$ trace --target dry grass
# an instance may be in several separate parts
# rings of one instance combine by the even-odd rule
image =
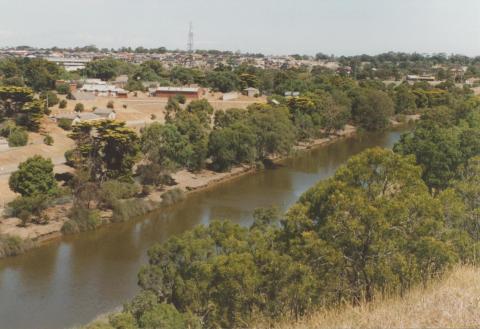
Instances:
[[[403,298],[396,298],[373,302],[369,305],[365,305],[358,307],[347,307],[339,310],[321,311],[314,314],[310,317],[304,319],[297,323],[285,322],[274,327],[278,329],[348,328],[480,328],[480,268],[462,266],[455,269],[441,280],[433,283],[426,289],[418,288],[411,291]]]

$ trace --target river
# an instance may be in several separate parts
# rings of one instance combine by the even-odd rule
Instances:
[[[252,213],[255,208],[276,205],[285,210],[295,202],[303,192],[320,180],[331,176],[340,165],[353,155],[372,146],[391,147],[408,127],[403,127],[380,133],[368,133],[336,142],[327,146],[303,152],[287,160],[279,167],[240,177],[207,190],[190,195],[183,201],[169,208],[126,223],[110,225],[93,232],[87,232],[55,241],[17,257],[0,260],[0,329],[50,329],[67,328],[87,323],[100,314],[111,311],[137,293],[137,271],[147,261],[146,252],[152,244],[163,241],[174,234],[178,234],[200,224],[208,224],[211,219],[228,219],[246,226],[252,222]]]

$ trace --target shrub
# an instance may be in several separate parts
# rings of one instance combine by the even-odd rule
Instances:
[[[66,165],[71,166],[69,167],[73,167],[75,166],[74,155],[75,154],[74,150],[67,150],[64,154],[64,156],[66,160]]]
[[[45,144],[50,146],[53,145],[54,141],[53,137],[51,135],[47,134],[46,136],[45,134],[44,141]]]
[[[60,109],[65,109],[67,106],[68,102],[64,99],[60,101],[59,106]]]
[[[27,145],[28,141],[28,133],[23,129],[18,127],[11,131],[11,132],[8,138],[8,145],[11,147],[18,147]]]
[[[160,165],[155,163],[149,163],[151,164],[142,165],[138,166],[137,171],[138,176],[139,174],[140,182],[144,185],[151,185],[155,186],[170,185],[174,184],[174,181],[170,174]]]
[[[149,185],[142,185],[142,194],[143,196],[147,196],[151,194],[153,192],[154,188],[153,186]]]
[[[21,210],[18,216],[22,223],[22,227],[23,225],[24,227],[30,222],[32,214],[29,211],[25,210]]]
[[[184,200],[185,196],[184,192],[180,189],[176,188],[169,191],[168,191],[162,195],[162,205],[167,206],[171,205],[180,201]]]
[[[35,244],[29,239],[23,240],[20,237],[0,234],[0,258],[19,255],[29,249],[34,247]]]
[[[58,119],[57,123],[59,127],[67,131],[71,130],[72,128],[72,126],[73,120],[66,118],[62,118]]]
[[[43,92],[40,96],[40,98],[46,100],[48,107],[51,107],[56,105],[59,103],[59,99],[55,92],[50,91],[46,91],[48,92]]]
[[[75,106],[74,111],[77,112],[83,112],[85,109],[84,105],[81,103],[77,103]]]
[[[87,231],[95,230],[100,224],[100,216],[97,210],[88,209],[76,206],[74,206],[70,212],[68,221],[63,224],[61,231],[65,234],[71,234],[80,232]]]
[[[157,304],[151,309],[147,311],[140,317],[139,321],[141,328],[163,328],[178,329],[182,329],[187,327],[186,319],[175,307],[169,304]]]
[[[174,98],[178,103],[182,104],[186,104],[186,97],[183,95],[175,95]]]
[[[12,216],[17,217],[21,219],[23,225],[25,225],[32,220],[33,217],[37,217],[37,221],[40,216],[42,211],[48,207],[50,199],[42,195],[38,195],[34,196],[22,196],[18,197],[12,201],[8,205],[8,211]]]
[[[56,90],[58,94],[67,95],[69,92],[70,94],[70,88],[69,84],[63,83],[56,86]]]
[[[113,101],[109,101],[107,104],[107,108],[114,109],[114,102]]]
[[[69,92],[66,97],[66,99],[70,100],[74,100],[76,99],[74,95],[70,92]]]
[[[112,222],[124,222],[136,217],[147,214],[152,211],[155,207],[153,203],[144,200],[138,199],[132,199],[128,200],[121,200],[115,201],[112,207],[113,209],[113,213]]]
[[[133,197],[140,192],[139,186],[135,184],[114,180],[110,180],[105,182],[101,185],[100,195],[101,199],[100,201],[105,207],[110,208],[113,206],[116,201],[123,199],[128,199]]]

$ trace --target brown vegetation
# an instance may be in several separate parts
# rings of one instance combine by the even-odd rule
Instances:
[[[403,298],[399,297],[389,298],[382,300],[377,300],[369,304],[364,304],[357,307],[350,306],[340,309],[318,311],[311,316],[297,322],[287,321],[273,326],[277,329],[350,328],[366,329],[371,328],[478,328],[480,324],[480,268],[466,266],[456,268],[443,278],[430,284],[427,288],[419,287],[406,294]],[[260,324],[256,328],[264,328],[268,326]]]

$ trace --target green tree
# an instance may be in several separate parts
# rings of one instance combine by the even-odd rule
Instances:
[[[30,131],[36,131],[40,130],[41,120],[45,113],[45,105],[44,101],[38,100],[34,100],[34,101],[24,104],[19,112],[16,117],[16,124],[26,127]]]
[[[207,74],[206,79],[208,86],[215,90],[222,92],[227,92],[239,89],[240,85],[240,80],[236,74],[230,71],[212,71]]]
[[[416,111],[417,107],[416,102],[416,98],[415,94],[411,91],[409,87],[405,85],[401,85],[396,88],[394,100],[395,104],[395,113],[412,114]]]
[[[70,85],[66,83],[61,83],[56,86],[56,90],[58,94],[65,95],[67,95],[70,91]]]
[[[27,145],[28,141],[28,134],[24,129],[16,127],[14,127],[14,129],[9,133],[8,138],[8,145],[11,147],[18,147]]]
[[[213,107],[210,104],[206,99],[203,99],[199,100],[195,100],[191,102],[187,105],[186,110],[187,111],[193,114],[198,117],[201,122],[206,128],[210,128],[211,117],[214,111]]]
[[[60,101],[56,93],[55,93],[51,91],[46,91],[40,94],[40,99],[44,100],[47,105],[48,103],[48,107],[52,107],[58,104]]]
[[[333,272],[320,267],[317,273],[334,280],[325,287],[332,287],[324,292],[333,297],[339,293],[357,303],[363,300],[371,301],[377,291],[384,291],[396,285],[403,291],[412,284],[421,280],[425,280],[442,272],[455,260],[456,255],[443,234],[444,228],[444,218],[438,203],[429,193],[421,178],[421,169],[416,166],[412,157],[405,158],[386,150],[372,149],[350,159],[347,164],[339,169],[333,178],[319,184],[307,192],[300,200],[300,204],[293,208],[287,216],[283,240],[287,242],[284,248],[294,251],[294,256],[305,257],[312,267],[317,268],[316,259],[324,259]],[[299,244],[315,243],[324,250],[309,249],[297,251]],[[298,232],[298,224],[304,227]]]
[[[193,171],[198,171],[204,168],[208,152],[208,129],[205,123],[199,118],[204,118],[201,113],[185,111],[182,111],[177,114],[175,118],[171,123],[176,126],[181,135],[185,136],[190,146],[191,152],[189,150],[189,158],[187,161],[187,168]]]
[[[139,323],[142,328],[160,328],[179,329],[183,329],[187,327],[187,324],[183,315],[176,310],[172,305],[166,304],[157,304],[151,309],[145,312],[139,319]]]
[[[15,119],[19,125],[23,125],[28,129],[32,131],[37,131],[40,125],[40,121],[46,110],[44,101],[35,99],[32,89],[24,87],[17,87],[9,86],[7,87],[0,87],[0,119],[4,119],[5,117]]]
[[[118,75],[121,73],[119,72],[121,63],[117,60],[108,58],[107,59],[95,60],[90,62],[86,64],[85,71],[87,76],[101,79],[106,81],[114,79]]]
[[[294,127],[289,118],[289,114],[288,109],[281,107],[274,107],[270,105],[264,105],[256,104],[250,106],[248,110],[249,117],[248,122],[257,137],[257,154],[259,158],[264,159],[271,155],[281,155],[288,154],[291,150],[295,141],[295,132]]]
[[[252,164],[256,158],[256,137],[252,129],[244,123],[235,123],[228,127],[213,130],[210,134],[208,147],[209,149],[209,154],[212,159],[213,165],[216,170],[223,171],[229,169],[232,165],[245,163]]]
[[[139,148],[138,137],[132,129],[126,127],[124,122],[106,120],[97,122],[82,122],[74,126],[70,136],[75,140],[76,146],[73,157],[77,169],[89,171],[90,179],[95,182],[101,182],[109,179],[130,180],[133,174],[133,168],[139,152]]]
[[[159,123],[153,123],[147,127],[142,131],[141,142],[142,151],[151,162],[159,165],[167,170],[174,170],[187,165],[192,155],[192,147],[187,136],[181,134],[176,125],[169,124],[163,125]]]
[[[64,72],[64,69],[52,62],[42,59],[28,59],[28,58],[24,60],[23,67],[23,74],[26,84],[26,85],[30,87],[36,91],[42,91],[51,90],[55,88],[55,81],[59,79]]]
[[[74,111],[79,113],[84,111],[85,109],[84,105],[81,103],[77,103],[74,108]]]
[[[390,117],[394,115],[394,105],[388,94],[382,91],[371,89],[359,89],[353,97],[352,112],[352,117],[355,123],[367,130],[378,130],[386,128],[389,124]]]
[[[411,133],[408,133],[402,136],[400,140],[394,147],[395,152],[405,155],[414,155],[418,164],[422,166],[423,170],[423,178],[429,187],[436,190],[445,188],[450,180],[455,177],[457,168],[462,162],[462,155],[458,133],[457,129],[451,128],[441,128],[437,126],[427,127],[420,125]]]
[[[19,193],[23,196],[28,197],[39,195],[44,195],[46,196],[53,195],[58,192],[58,187],[53,172],[53,164],[50,159],[46,159],[38,155],[28,158],[25,162],[20,163],[18,170],[13,173],[12,174],[9,179],[9,185],[13,192]]]
[[[64,99],[59,102],[59,107],[60,109],[64,109],[66,108],[68,103],[67,100]]]

